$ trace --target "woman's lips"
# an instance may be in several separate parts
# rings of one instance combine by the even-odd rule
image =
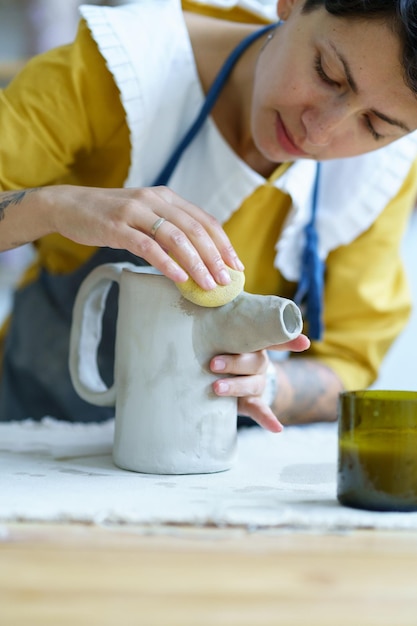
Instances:
[[[280,117],[277,113],[276,129],[276,133],[278,142],[283,149],[289,154],[293,156],[304,157],[309,156],[295,144],[291,136],[287,130]]]

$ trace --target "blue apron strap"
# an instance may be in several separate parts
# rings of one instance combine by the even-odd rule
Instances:
[[[311,218],[305,228],[305,247],[303,253],[301,265],[301,275],[297,290],[294,299],[297,304],[301,304],[305,300],[309,337],[314,340],[321,340],[323,331],[322,309],[324,278],[324,263],[320,258],[318,252],[318,236],[315,224],[318,202],[318,198],[321,166],[318,161],[316,172],[312,201]]]
[[[244,51],[256,40],[264,34],[278,25],[277,23],[272,23],[252,33],[240,42],[226,60],[219,72],[208,92],[202,107],[194,122],[181,141],[156,179],[152,186],[167,185],[170,178],[182,154],[194,138],[207,118],[215,103],[234,66]]]

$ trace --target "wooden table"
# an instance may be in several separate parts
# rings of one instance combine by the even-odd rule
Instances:
[[[0,525],[0,626],[128,626],[132,625],[151,626],[261,626],[268,625],[291,626],[400,626],[417,625],[417,533],[366,531],[325,535],[280,531],[257,531],[252,533],[242,529],[158,527],[96,527],[77,524],[22,524]]]

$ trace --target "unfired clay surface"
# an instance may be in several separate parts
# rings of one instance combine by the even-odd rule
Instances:
[[[207,367],[210,359],[218,353],[237,353],[258,350],[293,339],[301,332],[302,322],[298,307],[291,301],[273,296],[256,296],[242,293],[234,301],[219,308],[206,308],[187,302],[168,279],[125,264],[108,264],[95,269],[83,283],[75,303],[70,351],[70,371],[75,388],[81,397],[94,404],[116,406],[116,421],[113,457],[117,466],[140,472],[170,474],[218,472],[232,467],[236,452],[237,399],[217,397],[212,391],[212,384],[216,378]],[[107,390],[97,370],[96,354],[100,338],[101,319],[107,293],[114,280],[120,285],[116,341],[114,386]]]

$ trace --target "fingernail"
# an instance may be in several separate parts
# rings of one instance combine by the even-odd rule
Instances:
[[[245,267],[238,257],[236,257],[235,262],[236,269],[238,269],[240,271],[244,271]]]
[[[203,279],[203,287],[208,290],[213,289],[217,286],[217,284],[214,279],[210,274],[207,274]]]
[[[188,275],[182,268],[178,267],[173,267],[173,278],[174,282],[178,282],[181,283],[186,281],[189,277]]]
[[[227,285],[231,283],[231,280],[229,272],[225,269],[222,269],[219,273],[218,275],[219,283],[223,285]]]
[[[227,393],[229,390],[229,385],[227,382],[221,381],[220,381],[217,386],[217,393],[221,394],[223,393]]]
[[[224,359],[216,358],[212,363],[212,371],[218,372],[221,371],[225,370],[226,366],[226,361],[225,363]]]

